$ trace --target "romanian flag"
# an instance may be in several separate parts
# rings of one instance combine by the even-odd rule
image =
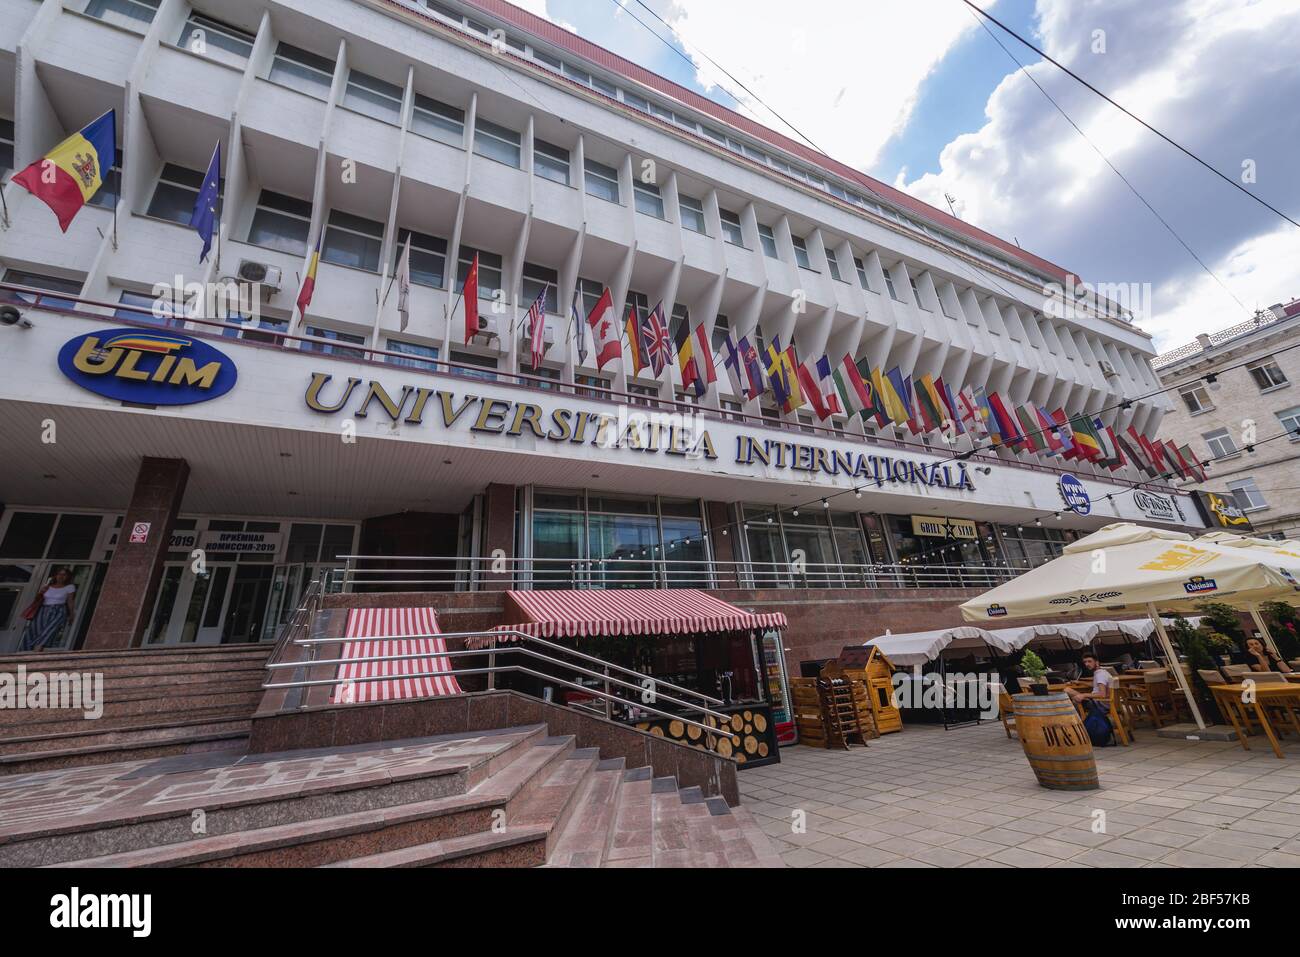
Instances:
[[[629,305],[629,310],[625,322],[625,326],[633,365],[632,374],[639,375],[643,369],[647,368],[650,364],[647,351],[641,333],[641,326],[635,305]]]
[[[115,111],[111,110],[66,139],[43,157],[11,178],[49,206],[56,216],[62,230],[66,232],[77,212],[98,192],[115,161],[116,147]]]
[[[323,233],[323,228],[315,247],[309,254],[305,264],[304,277],[296,303],[301,318],[305,318],[307,309],[312,300],[316,283]],[[468,316],[470,309],[467,299],[466,311]],[[470,286],[467,280],[466,289]]]

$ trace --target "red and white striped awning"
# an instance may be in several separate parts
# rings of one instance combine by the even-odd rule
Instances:
[[[519,618],[521,623],[498,626],[497,630],[515,630],[540,637],[608,637],[638,635],[667,635],[732,632],[787,627],[787,619],[783,613],[751,613],[718,599],[703,591],[684,589],[643,590],[616,589],[612,590],[551,590],[507,592],[507,615]]]

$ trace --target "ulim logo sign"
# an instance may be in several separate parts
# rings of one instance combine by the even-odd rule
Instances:
[[[74,383],[105,398],[146,405],[187,405],[214,399],[229,392],[237,381],[237,368],[231,359],[204,341],[173,333],[124,328],[103,331],[75,337],[63,346],[58,357],[59,369]]]
[[[1078,478],[1071,474],[1064,474],[1059,478],[1058,487],[1065,505],[1069,509],[1079,515],[1088,515],[1091,510],[1091,499],[1084,485]]]

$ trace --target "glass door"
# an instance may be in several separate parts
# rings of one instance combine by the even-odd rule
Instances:
[[[273,636],[275,631],[274,623],[267,623],[268,601],[272,588],[274,568],[269,565],[238,565],[235,569],[228,602],[226,607],[221,642],[225,644],[258,642],[264,638]]]
[[[76,588],[73,598],[73,614],[60,635],[44,647],[48,650],[69,649],[84,617],[91,612],[89,599],[94,576],[95,564],[90,562],[69,562],[42,561],[38,562],[0,565],[0,652],[18,650],[27,622],[21,614],[36,598],[41,588],[48,582],[54,570],[60,568],[67,569]]]

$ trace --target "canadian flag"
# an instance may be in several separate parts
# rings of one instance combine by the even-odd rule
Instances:
[[[621,329],[617,321],[609,289],[606,288],[588,316],[587,321],[592,330],[595,347],[597,368],[602,370],[606,363],[620,357],[621,353]]]

